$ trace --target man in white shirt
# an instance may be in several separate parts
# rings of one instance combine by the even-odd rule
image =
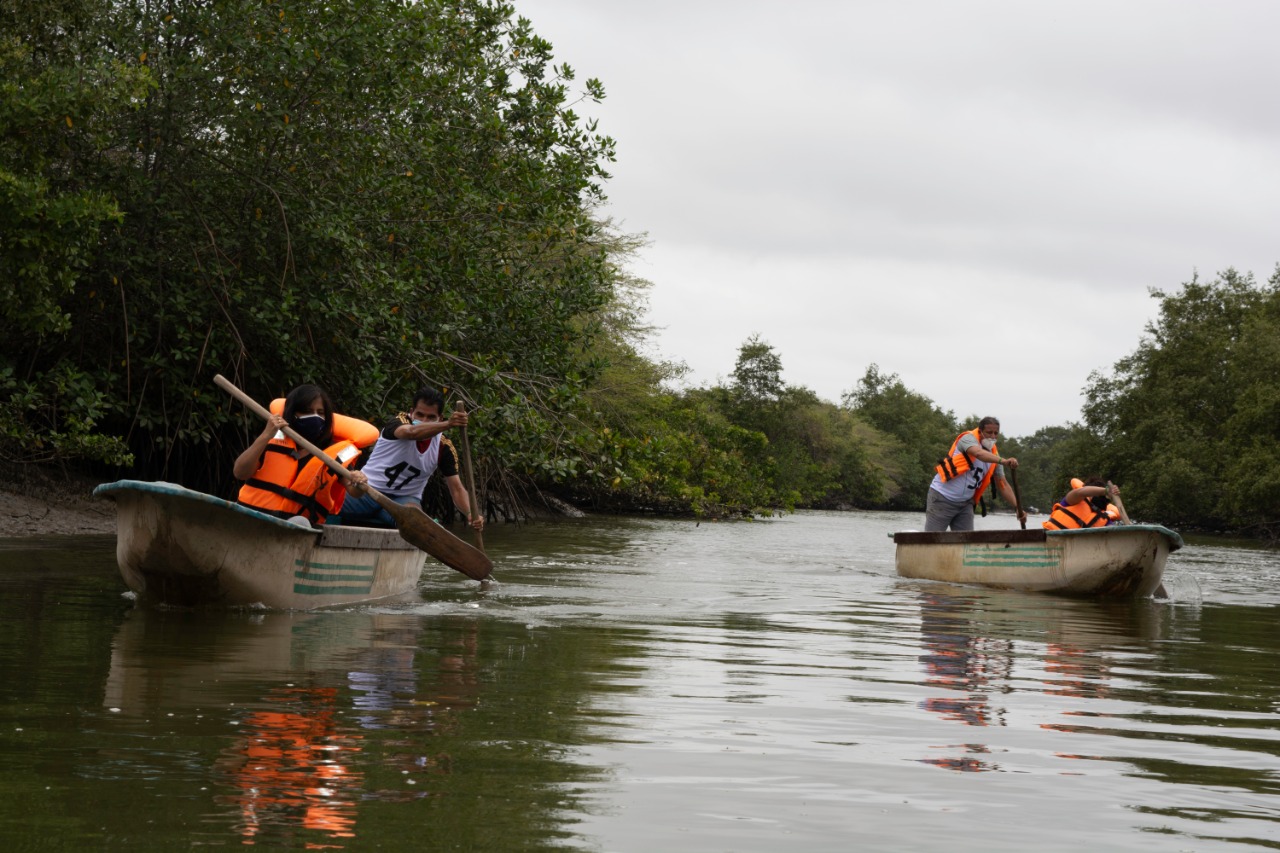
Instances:
[[[1000,457],[996,443],[1000,428],[999,421],[993,417],[984,417],[976,428],[960,434],[953,442],[947,454],[938,464],[927,498],[925,530],[929,532],[954,531],[972,531],[974,527],[974,508],[989,485],[993,485],[1008,504],[1017,506],[1016,496],[1006,481],[1003,466],[1017,468],[1018,462],[1014,457]],[[1025,523],[1026,512],[1018,507],[1018,520]]]
[[[416,393],[411,411],[399,415],[384,426],[369,458],[362,468],[370,486],[401,504],[420,505],[425,485],[435,471],[439,469],[455,506],[475,530],[483,530],[483,516],[470,517],[470,497],[459,475],[457,451],[443,433],[452,426],[466,427],[468,420],[467,412],[455,411],[446,419],[442,416],[444,396],[434,388],[424,387]],[[395,526],[392,517],[368,495],[353,495],[347,497],[336,523],[363,526]]]

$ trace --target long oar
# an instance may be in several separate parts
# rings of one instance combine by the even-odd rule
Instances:
[[[470,514],[473,519],[479,517],[480,511],[473,473],[467,428],[465,425],[460,428],[460,439],[462,447],[462,460],[466,487],[469,493],[470,503]],[[479,550],[484,551],[482,531],[473,528],[476,546]],[[465,411],[465,404],[459,399],[455,404],[455,411]]]
[[[402,538],[448,566],[476,580],[483,580],[492,574],[492,562],[486,555],[447,531],[418,508],[399,504],[366,484],[367,493],[391,515]],[[351,481],[351,472],[316,446],[287,426],[282,429],[296,444],[320,460],[346,481]],[[214,376],[215,383],[265,420],[269,420],[270,412],[222,376]]]
[[[1017,479],[1016,467],[1010,467],[1011,480],[1015,498],[1015,510],[1020,519],[1021,529],[1026,530],[1026,520],[1022,517],[1023,513],[1020,496],[1020,492]]]
[[[1110,496],[1120,514],[1122,523],[1126,525],[1132,524],[1118,493]],[[1112,483],[1108,480],[1108,492],[1112,487]]]

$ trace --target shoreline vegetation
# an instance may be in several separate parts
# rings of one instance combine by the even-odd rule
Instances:
[[[0,319],[0,465],[78,472],[95,479],[165,480],[220,496],[235,494],[230,465],[261,427],[212,384],[219,373],[263,403],[306,381],[325,387],[343,413],[381,424],[427,384],[466,404],[478,490],[493,520],[521,521],[555,501],[587,512],[729,518],[802,508],[915,509],[923,506],[933,467],[959,431],[996,412],[951,413],[877,365],[849,365],[850,389],[835,403],[783,379],[782,357],[760,333],[742,343],[732,375],[714,386],[684,387],[685,366],[652,354],[645,281],[628,271],[647,238],[622,232],[602,214],[616,143],[581,112],[606,98],[603,82],[579,77],[510,5],[479,0],[354,0],[340,8],[228,0],[161,15],[141,0],[67,0],[0,21],[0,199]],[[1264,284],[1232,269],[1152,294],[1160,311],[1128,356],[1089,375],[1080,421],[1000,440],[1001,454],[1017,457],[1023,502],[1043,509],[1062,496],[1071,477],[1103,476],[1121,485],[1130,512],[1175,527],[1280,539],[1280,267]],[[14,505],[14,518],[55,520],[35,498]]]

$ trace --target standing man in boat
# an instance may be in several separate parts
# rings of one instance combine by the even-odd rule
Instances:
[[[372,425],[337,413],[328,394],[316,385],[304,384],[296,387],[284,398],[272,402],[270,415],[261,434],[240,455],[233,464],[233,476],[245,482],[238,494],[237,503],[282,519],[300,518],[311,525],[324,523],[329,515],[339,511],[348,492],[366,479],[361,472],[352,471],[353,485],[346,485],[322,462],[298,446],[280,430],[287,425],[350,470],[359,461],[361,449],[374,443],[378,432]]]
[[[476,530],[483,530],[484,516],[470,517],[470,496],[460,478],[457,451],[443,433],[451,427],[466,427],[468,420],[467,412],[455,411],[446,418],[442,416],[444,397],[437,389],[425,387],[416,392],[410,412],[400,414],[384,426],[368,460],[362,468],[369,485],[398,503],[411,506],[419,505],[427,482],[435,471],[439,469],[455,506]],[[335,523],[363,526],[396,526],[391,516],[370,497],[356,492],[348,499]]]
[[[1018,502],[1004,475],[1004,464],[1016,469],[1018,462],[1014,457],[1000,457],[996,442],[1001,427],[997,418],[984,417],[976,428],[962,433],[954,440],[946,455],[935,468],[936,472],[928,492],[925,530],[929,532],[956,531],[972,531],[974,527],[974,509],[993,480],[998,491],[1008,504],[1017,507]],[[1026,512],[1018,509],[1018,521],[1025,522]]]

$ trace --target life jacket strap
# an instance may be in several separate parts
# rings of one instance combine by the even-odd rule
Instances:
[[[271,452],[278,453],[289,456],[297,460],[309,455],[303,450],[296,448],[290,448],[280,444],[269,443],[265,448],[265,452]]]
[[[266,491],[299,504],[306,512],[300,513],[305,516],[307,511],[311,513],[314,519],[320,519],[326,517],[326,510],[311,496],[303,494],[278,484],[256,479],[251,479],[246,482],[246,485]],[[292,517],[292,513],[284,516],[285,518]]]

